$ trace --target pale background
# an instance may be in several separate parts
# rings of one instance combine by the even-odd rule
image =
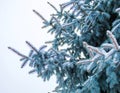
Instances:
[[[54,12],[54,11],[47,3],[47,1],[51,2],[51,3],[59,8],[59,4],[69,0],[0,0],[0,93],[46,93],[50,92],[54,89],[56,85],[56,81],[54,77],[51,78],[49,82],[43,82],[41,78],[37,78],[36,75],[36,74],[29,75],[28,72],[31,69],[27,66],[22,69],[20,68],[21,64],[21,63],[19,60],[20,57],[15,54],[7,49],[8,46],[14,47],[16,49],[20,51],[24,54],[28,54],[28,53],[30,49],[25,43],[26,40],[31,42],[32,44],[38,48],[39,48],[39,46],[43,45],[45,41],[49,40],[53,37],[49,34],[46,34],[47,30],[48,29],[41,29],[42,25],[42,20],[36,15],[32,12],[33,9],[37,10],[39,12],[47,19],[49,19],[49,14]]]

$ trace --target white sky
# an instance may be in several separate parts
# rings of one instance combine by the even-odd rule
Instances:
[[[30,50],[28,46],[25,43],[26,40],[31,42],[32,44],[38,48],[39,48],[39,46],[44,44],[44,42],[51,39],[52,37],[51,38],[50,34],[46,34],[47,30],[48,29],[41,29],[42,24],[42,20],[36,15],[31,11],[34,9],[40,12],[45,18],[49,19],[49,14],[54,12],[54,11],[47,3],[47,1],[51,2],[53,5],[58,6],[59,4],[69,0],[0,0],[0,93],[46,93],[50,92],[55,88],[56,84],[55,78],[53,77],[51,78],[49,82],[43,82],[41,78],[37,78],[36,75],[36,74],[29,75],[28,72],[31,69],[27,66],[22,69],[20,68],[21,64],[21,63],[19,60],[20,57],[15,54],[7,49],[8,46],[14,47],[16,49],[20,51],[24,54],[28,54],[29,50]]]

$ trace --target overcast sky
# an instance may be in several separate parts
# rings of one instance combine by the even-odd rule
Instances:
[[[36,75],[37,74],[29,75],[28,72],[30,69],[27,65],[26,67],[22,69],[20,68],[21,64],[21,63],[19,60],[20,57],[15,54],[7,49],[8,46],[10,46],[22,52],[22,53],[27,55],[30,49],[25,43],[26,40],[31,42],[37,48],[38,48],[45,43],[44,42],[51,39],[53,37],[49,34],[46,34],[47,30],[48,29],[41,29],[42,25],[42,20],[36,15],[31,11],[34,9],[41,13],[46,19],[49,19],[49,14],[54,12],[54,11],[47,3],[48,0],[0,0],[0,93],[46,93],[50,92],[55,88],[56,84],[55,78],[53,77],[51,78],[49,82],[43,82],[41,78],[37,78]],[[61,3],[69,0],[49,0],[49,2],[50,2],[56,6],[59,6],[59,3]]]

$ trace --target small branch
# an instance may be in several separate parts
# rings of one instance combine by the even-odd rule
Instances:
[[[28,57],[22,54],[16,50],[10,47],[7,48],[9,49],[18,55],[24,58],[28,58]]]
[[[119,49],[119,46],[116,39],[113,34],[109,31],[107,31],[107,34],[111,40],[117,50]]]
[[[35,47],[27,41],[26,42],[38,55],[39,53]]]
[[[42,15],[35,10],[32,11],[39,16],[43,21],[48,22]]]

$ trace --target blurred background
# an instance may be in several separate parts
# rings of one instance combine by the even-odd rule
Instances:
[[[15,54],[9,50],[8,49],[7,47],[10,46],[14,48],[24,54],[28,55],[30,48],[26,45],[25,40],[29,41],[37,48],[44,44],[45,41],[52,40],[53,37],[49,34],[47,34],[47,29],[41,29],[42,25],[42,20],[35,14],[31,11],[34,9],[36,10],[41,14],[47,19],[51,18],[50,17],[49,15],[54,12],[55,12],[47,3],[47,1],[48,1],[58,8],[59,10],[59,4],[69,0],[1,0],[0,1],[0,93],[46,93],[50,92],[54,89],[56,85],[56,81],[54,75],[48,82],[44,82],[41,78],[37,78],[37,75],[35,74],[29,75],[28,72],[32,69],[27,66],[26,67],[22,69],[20,68],[21,64],[21,63],[19,60],[20,57]]]

